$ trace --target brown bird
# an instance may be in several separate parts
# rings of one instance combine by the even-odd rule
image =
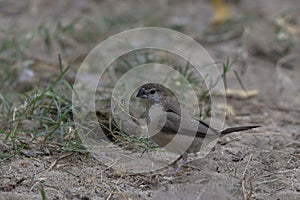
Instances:
[[[164,122],[156,134],[152,134],[151,137],[159,146],[167,149],[168,151],[179,154],[181,156],[173,163],[177,163],[181,158],[183,162],[178,164],[178,169],[186,162],[188,153],[195,153],[199,152],[205,137],[212,140],[216,139],[219,135],[223,136],[233,132],[243,131],[259,127],[261,126],[245,126],[228,128],[223,130],[217,130],[211,127],[207,124],[201,121],[195,119],[184,110],[181,111],[180,104],[169,95],[166,88],[159,84],[153,83],[148,83],[140,87],[136,96],[137,97],[147,100],[147,107],[148,113],[153,105],[156,109],[156,116],[152,117],[148,115],[147,121],[149,125],[151,122],[158,123]]]

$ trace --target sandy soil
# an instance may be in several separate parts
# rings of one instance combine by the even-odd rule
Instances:
[[[233,67],[239,72],[246,88],[250,90],[258,90],[258,95],[248,99],[228,98],[228,104],[233,107],[235,114],[227,119],[227,125],[260,124],[261,128],[243,133],[235,133],[220,139],[212,152],[202,159],[192,159],[180,173],[171,172],[167,169],[158,172],[139,174],[128,174],[113,170],[110,166],[105,165],[89,154],[71,153],[46,155],[38,152],[44,150],[41,144],[34,144],[38,148],[34,154],[21,153],[10,160],[1,163],[0,172],[0,199],[41,199],[40,189],[43,185],[47,199],[208,199],[275,199],[286,200],[299,199],[300,193],[300,108],[300,81],[299,54],[300,18],[298,12],[293,17],[292,25],[299,29],[291,35],[294,46],[282,53],[282,47],[275,44],[276,38],[272,22],[280,12],[297,10],[300,6],[297,0],[288,0],[283,4],[280,0],[250,1],[241,0],[239,4],[229,3],[231,9],[235,18],[247,15],[255,17],[249,24],[249,29],[233,38],[217,42],[209,42],[200,35],[209,25],[210,16],[210,1],[188,1],[184,3],[177,1],[158,1],[158,3],[138,3],[118,1],[61,1],[55,4],[51,1],[29,1],[0,2],[1,28],[7,30],[12,34],[17,30],[27,30],[44,21],[51,25],[56,21],[67,23],[77,17],[99,19],[104,16],[112,18],[130,13],[135,25],[126,26],[127,22],[110,30],[109,25],[102,25],[103,37],[95,40],[95,45],[109,35],[134,27],[153,25],[163,19],[164,23],[179,27],[187,34],[199,40],[215,60],[224,60],[228,57],[239,57]],[[56,64],[59,48],[54,46],[52,55],[42,54],[39,42],[33,40],[30,54]],[[65,53],[66,62],[89,51],[94,46],[85,46],[75,49],[71,46]],[[229,74],[228,88],[241,89],[233,74]],[[47,73],[40,73],[41,77],[58,69],[49,64]],[[0,147],[5,150],[5,144],[1,142]],[[137,160],[137,165],[144,165]],[[72,44],[77,41],[67,41]],[[38,78],[37,82],[44,80]]]

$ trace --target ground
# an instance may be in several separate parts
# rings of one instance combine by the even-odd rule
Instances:
[[[0,2],[1,46],[0,56],[2,85],[0,89],[0,104],[2,110],[0,126],[0,149],[1,153],[0,180],[0,199],[232,199],[298,199],[300,195],[300,94],[299,42],[300,28],[299,4],[297,0],[288,0],[283,4],[280,0],[228,1],[234,22],[221,30],[211,24],[212,15],[210,1],[174,1],[162,0],[155,3],[139,1],[81,1],[83,0],[54,2],[50,1],[26,0],[27,1]],[[227,75],[227,87],[239,91],[227,97],[227,105],[233,112],[226,117],[226,126],[249,125],[260,125],[260,128],[242,133],[234,133],[220,139],[212,151],[204,158],[191,157],[189,161],[180,172],[174,172],[170,168],[147,173],[130,173],[114,170],[113,166],[96,159],[84,148],[80,147],[78,138],[72,134],[63,135],[63,140],[46,141],[45,136],[50,125],[31,118],[23,118],[22,111],[22,99],[30,99],[30,92],[47,88],[61,72],[61,66],[72,65],[63,78],[70,84],[74,82],[76,71],[88,52],[100,42],[113,34],[132,28],[144,26],[159,26],[178,30],[196,39],[208,52],[214,60],[224,62],[228,59],[236,61],[230,66],[231,71]],[[247,90],[253,92],[253,96],[241,96],[243,89],[238,79]],[[62,60],[59,66],[57,56],[60,52]],[[50,88],[46,93],[53,96],[54,92]],[[138,158],[135,165],[144,165]],[[18,94],[29,94],[20,98]],[[239,80],[233,72],[239,73]],[[64,129],[68,122],[63,121]],[[31,116],[36,116],[36,109]]]

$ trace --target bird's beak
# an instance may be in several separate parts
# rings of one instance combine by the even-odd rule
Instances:
[[[145,91],[144,87],[141,87],[138,92],[136,96],[136,97],[140,98],[144,98],[144,99],[148,98],[148,96]]]

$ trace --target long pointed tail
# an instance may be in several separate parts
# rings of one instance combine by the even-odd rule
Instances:
[[[242,126],[240,127],[234,127],[225,129],[221,131],[221,135],[225,135],[230,133],[235,132],[243,131],[259,127],[261,126]]]

